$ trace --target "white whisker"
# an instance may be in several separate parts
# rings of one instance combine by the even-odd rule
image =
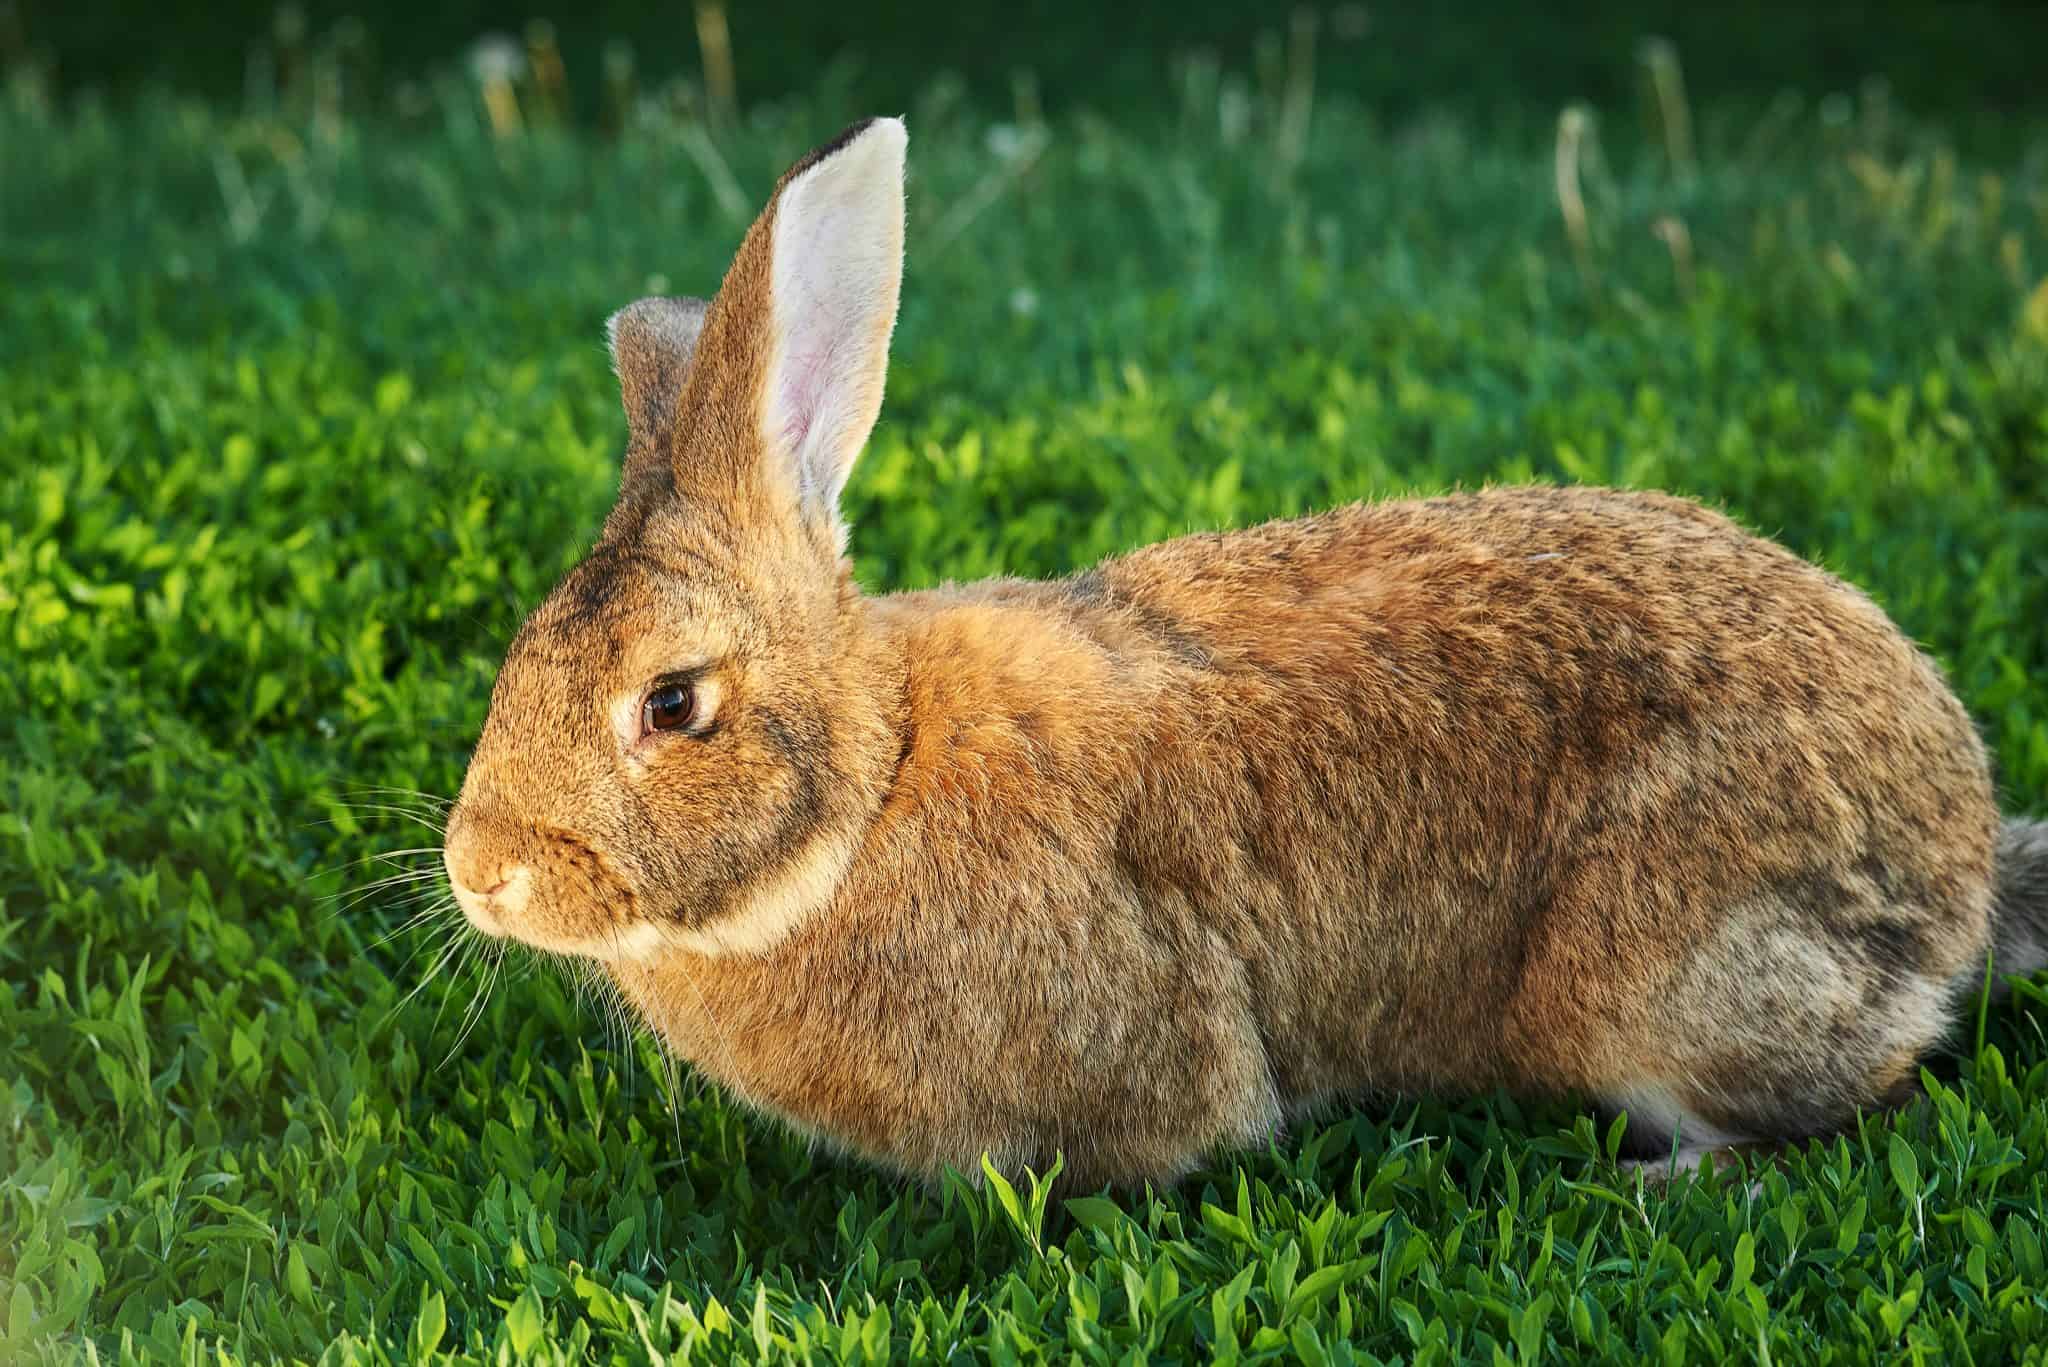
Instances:
[[[675,964],[690,987],[719,1041],[734,1077],[742,1075],[738,1057],[729,1035],[713,1010],[695,979],[681,959],[676,959]],[[647,923],[654,926],[658,936],[666,940],[670,938],[669,928],[663,923],[656,921]]]
[[[373,950],[381,948],[405,933],[455,909],[453,898],[444,897],[416,911],[400,924],[369,942],[365,950]]]
[[[444,1014],[453,995],[453,984],[467,972],[474,961],[474,956],[480,937],[472,935],[459,935],[457,941],[463,952],[451,978],[450,990],[444,993],[429,1029],[429,1035],[437,1034]]]
[[[451,960],[464,946],[464,937],[456,933],[442,951],[428,972],[414,988],[393,1008],[379,1028],[389,1024],[431,983],[437,978]]]
[[[503,960],[503,950],[499,949],[481,974],[479,986],[471,1001],[456,1039],[440,1066],[444,1068],[455,1058],[487,1008],[490,997],[496,986],[497,979]]]
[[[440,846],[429,847],[417,847],[368,853],[358,858],[312,871],[302,880],[308,883],[327,876],[340,874],[373,862],[396,863],[402,858],[441,854]]]
[[[335,894],[322,900],[339,902],[326,913],[325,919],[331,920],[352,910],[373,899],[380,893],[390,892],[396,889],[407,889],[407,895],[395,898],[396,905],[403,905],[409,900],[441,890],[445,887],[436,871],[422,871],[419,875],[382,881],[366,887]],[[426,884],[424,888],[413,888],[414,884]]]
[[[336,800],[332,805],[356,814],[390,815],[416,822],[439,834],[443,828],[443,822],[430,819],[428,815],[413,809],[390,803],[353,803]],[[332,817],[325,821],[312,824],[332,824]],[[436,816],[445,814],[436,811]]]
[[[420,790],[393,786],[371,786],[362,788],[343,790],[339,795],[344,798],[367,796],[382,798],[393,797],[414,798],[427,802],[444,811],[454,806],[454,800]]]
[[[324,896],[322,900],[335,900],[343,897],[376,891],[386,887],[401,885],[406,883],[438,878],[443,871],[437,866],[422,866],[414,869],[404,869],[392,874],[380,877],[368,883],[355,886]]]

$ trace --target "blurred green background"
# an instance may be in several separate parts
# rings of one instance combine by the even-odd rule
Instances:
[[[1319,45],[1315,78],[1322,89],[1356,96],[1383,114],[1450,102],[1485,110],[1579,99],[1610,105],[1635,98],[1631,58],[1642,39],[1661,36],[1679,46],[1695,88],[1718,96],[1770,96],[1790,86],[1821,96],[1881,76],[1909,106],[1980,116],[2040,104],[2047,90],[2048,6],[2023,0],[1874,4],[1779,4],[1750,0],[1682,4],[1592,0],[1556,5],[1460,0],[1455,3],[1318,5],[1335,40]],[[973,98],[992,110],[1008,105],[1015,73],[1032,72],[1048,109],[1141,107],[1153,103],[1160,69],[1172,54],[1203,47],[1250,66],[1288,21],[1288,6],[1210,0],[1112,4],[1064,0],[1022,6],[989,0],[873,5],[824,0],[724,4],[739,98],[750,103],[808,93],[831,71],[859,107],[902,111],[942,73],[958,75]],[[0,57],[31,50],[53,61],[63,89],[129,90],[151,79],[219,99],[243,91],[252,39],[284,37],[290,43],[344,33],[364,76],[381,84],[418,76],[493,30],[523,37],[533,20],[549,24],[585,114],[593,114],[607,47],[630,52],[646,77],[658,80],[699,72],[697,8],[688,0],[647,5],[621,0],[284,5],[267,0],[181,0],[153,5],[7,0],[11,17],[0,21]]]

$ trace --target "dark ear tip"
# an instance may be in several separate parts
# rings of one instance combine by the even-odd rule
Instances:
[[[841,151],[882,120],[881,116],[869,116],[848,125],[830,140],[814,149],[789,168],[782,179],[784,185],[798,176]]]
[[[821,160],[842,149],[875,123],[875,117],[870,116],[851,123],[827,143],[815,150],[812,155],[814,159]]]

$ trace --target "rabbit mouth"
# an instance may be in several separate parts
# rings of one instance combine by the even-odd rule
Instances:
[[[511,940],[548,953],[607,962],[642,960],[660,951],[667,937],[665,925],[644,917],[639,897],[601,852],[577,834],[557,828],[523,825],[492,809],[461,806],[449,820],[442,860],[450,891],[474,932],[493,940]]]

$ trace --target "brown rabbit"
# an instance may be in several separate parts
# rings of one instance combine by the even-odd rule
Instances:
[[[669,1047],[753,1105],[906,1173],[1047,1166],[1059,1150],[1076,1181],[1172,1180],[1217,1148],[1260,1143],[1322,1100],[1375,1091],[1574,1093],[1631,1113],[1630,1138],[1655,1151],[1815,1135],[1902,1094],[1987,964],[2024,972],[2048,959],[2048,826],[1999,822],[1984,748],[1940,673],[1862,593],[1708,510],[1659,494],[1535,487],[1368,506],[1148,547],[1056,583],[1005,580],[871,598],[850,577],[837,497],[878,413],[901,276],[904,126],[877,119],[852,128],[787,173],[711,302],[643,299],[611,324],[630,433],[619,500],[595,549],[529,618],[513,641],[446,837],[446,867],[464,911],[482,932],[600,961]]]

